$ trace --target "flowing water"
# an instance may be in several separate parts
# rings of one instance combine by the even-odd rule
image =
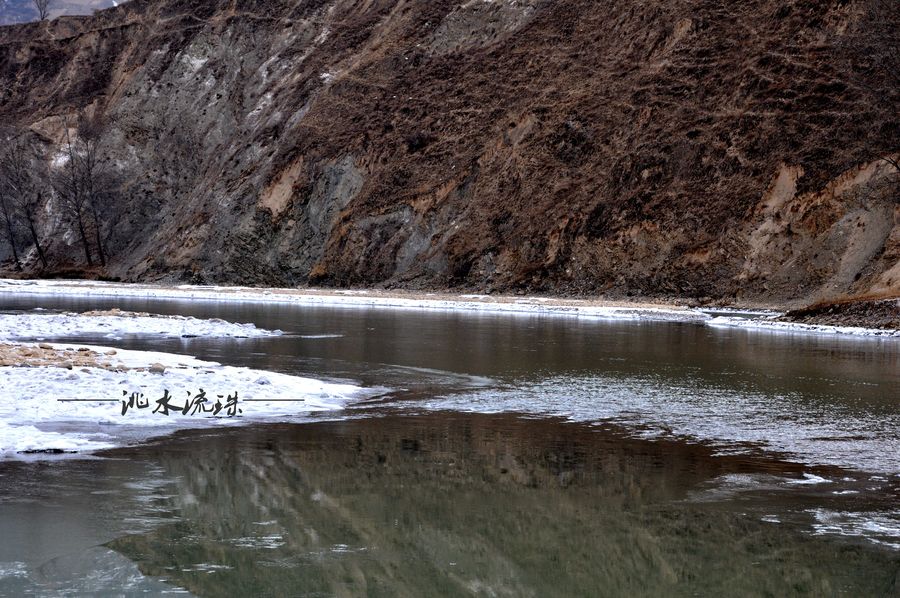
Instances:
[[[80,337],[79,342],[182,353],[225,363],[388,389],[374,400],[297,422],[187,431],[100,454],[99,458],[0,462],[0,595],[117,595],[177,593],[205,596],[455,595],[522,596],[743,595],[900,595],[900,341],[710,328],[696,323],[636,323],[546,316],[126,299],[24,298],[0,296],[0,310],[119,308],[228,319],[286,331],[283,337],[238,340]]]

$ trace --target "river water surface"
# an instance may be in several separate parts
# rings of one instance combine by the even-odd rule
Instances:
[[[186,431],[83,459],[0,462],[0,595],[118,595],[176,593],[204,596],[359,596],[900,595],[900,341],[713,328],[696,323],[628,322],[554,316],[129,299],[1,297],[2,310],[110,308],[221,318],[286,331],[282,337],[238,340],[80,337],[78,342],[190,354],[202,359],[386,389],[380,396],[342,411],[271,424]]]

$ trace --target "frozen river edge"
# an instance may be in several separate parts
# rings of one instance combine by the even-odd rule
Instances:
[[[0,460],[25,456],[81,452],[110,448],[180,429],[288,419],[307,416],[314,412],[341,410],[349,403],[375,395],[381,390],[243,367],[227,366],[188,355],[59,342],[66,337],[90,334],[117,340],[127,335],[240,339],[278,336],[283,333],[215,319],[139,314],[114,310],[87,314],[36,312],[0,315],[0,388],[7,390],[0,402]],[[32,342],[46,338],[58,339],[56,343]]]
[[[135,298],[286,304],[336,307],[452,311],[464,311],[469,313],[553,316],[619,320],[692,322],[721,327],[739,328],[763,332],[838,335],[858,337],[900,338],[900,330],[890,330],[784,322],[775,320],[781,313],[771,311],[749,312],[725,309],[706,310],[661,304],[579,299],[409,292],[372,290],[332,290],[180,285],[174,286],[62,280],[22,280],[0,279],[0,293],[40,296],[130,297]],[[746,314],[751,317],[733,317],[734,313]]]

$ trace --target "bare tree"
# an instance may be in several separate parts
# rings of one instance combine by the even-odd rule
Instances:
[[[16,240],[14,228],[14,220],[12,202],[5,189],[0,189],[0,215],[3,219],[3,228],[9,244],[12,250],[14,260],[17,271],[22,271],[22,267],[16,244]]]
[[[65,141],[62,151],[61,161],[63,162],[62,168],[54,174],[52,178],[54,187],[60,198],[66,214],[72,222],[76,226],[88,266],[93,266],[93,259],[87,231],[88,217],[87,200],[81,170],[79,152],[70,132],[68,119],[65,123]]]
[[[87,207],[92,220],[96,247],[101,265],[106,266],[106,255],[102,234],[103,215],[106,211],[105,199],[108,194],[112,176],[108,168],[108,162],[102,152],[105,139],[105,125],[100,116],[89,117],[83,112],[79,114],[78,127],[79,138],[81,142],[81,150],[79,158],[81,179]]]
[[[48,19],[50,9],[52,4],[52,0],[32,0],[34,5],[38,12],[41,21]]]
[[[0,189],[6,196],[9,203],[10,212],[16,221],[24,224],[35,247],[42,265],[46,269],[48,265],[45,253],[37,231],[38,213],[43,203],[42,181],[47,179],[40,170],[44,162],[38,147],[22,132],[14,132],[0,142]]]
[[[78,232],[88,266],[94,266],[90,237],[92,238],[101,265],[106,266],[107,260],[103,230],[110,207],[110,200],[116,183],[109,159],[105,154],[106,126],[99,114],[89,115],[82,110],[77,117],[77,136],[72,135],[68,120],[65,125],[65,136],[61,158],[62,166],[58,168],[52,177],[54,189],[62,201],[66,213]]]

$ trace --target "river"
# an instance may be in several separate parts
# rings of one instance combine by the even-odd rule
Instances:
[[[107,308],[221,318],[284,331],[284,336],[243,340],[80,337],[77,342],[186,354],[219,362],[383,389],[376,397],[339,411],[278,423],[183,431],[89,458],[0,462],[0,595],[140,594],[249,595],[421,595],[566,596],[682,595],[898,595],[900,579],[900,341],[711,327],[689,322],[624,322],[553,315],[505,314],[127,298],[25,297],[3,294],[0,310],[81,310]]]

